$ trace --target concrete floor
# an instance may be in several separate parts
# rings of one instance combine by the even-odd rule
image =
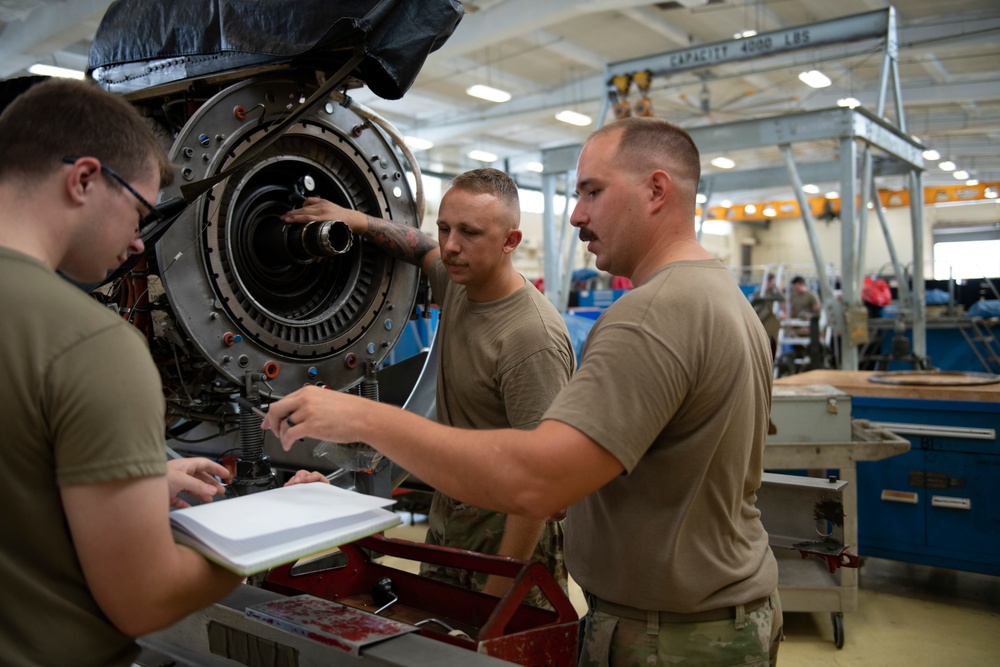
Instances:
[[[785,639],[779,652],[779,665],[819,667],[983,667],[1000,664],[1000,578],[878,559],[863,559],[859,576],[858,611],[844,614],[844,647],[837,650],[833,640],[833,627],[829,613],[789,613],[785,615]],[[402,514],[407,523],[387,532],[388,536],[422,542],[426,529],[425,517]],[[581,614],[586,608],[578,587],[571,582],[570,599]],[[412,572],[415,564],[403,561],[392,565]]]

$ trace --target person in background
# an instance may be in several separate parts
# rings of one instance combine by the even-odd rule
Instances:
[[[777,339],[780,328],[780,321],[775,309],[775,303],[781,304],[784,300],[782,292],[777,288],[775,275],[768,275],[762,288],[752,299],[751,303],[761,322],[769,339],[772,353],[773,360],[777,351]]]
[[[566,565],[589,599],[579,665],[767,665],[776,662],[781,631],[777,564],[755,504],[770,413],[772,366],[767,338],[760,321],[727,268],[698,243],[694,225],[701,156],[688,134],[666,120],[633,117],[608,124],[590,135],[578,159],[576,190],[579,198],[571,219],[599,269],[631,278],[636,287],[609,306],[591,330],[579,368],[546,412],[534,431],[454,429],[361,397],[307,386],[272,404],[261,427],[275,432],[288,450],[302,437],[367,443],[435,487],[469,504],[541,518],[566,506]]]
[[[130,666],[140,651],[133,638],[160,629],[225,596],[242,579],[173,542],[168,516],[169,504],[182,505],[181,492],[207,500],[222,488],[214,476],[229,477],[224,467],[202,458],[167,465],[164,441],[164,399],[159,375],[142,334],[59,274],[84,284],[102,280],[129,256],[144,250],[138,230],[161,186],[172,177],[171,165],[151,130],[128,102],[88,82],[62,79],[40,82],[16,97],[0,116],[0,313],[0,360],[7,374],[0,386],[0,402],[4,407],[4,465],[0,467],[0,504],[8,509],[0,536],[0,577],[5,591],[0,608],[0,654],[7,665]]]
[[[467,172],[453,179],[441,202],[437,222],[438,242],[402,222],[384,220],[316,198],[307,199],[302,207],[283,216],[288,224],[333,219],[345,221],[356,234],[398,259],[415,264],[427,273],[442,314],[437,335],[440,356],[436,396],[437,421],[464,429],[533,428],[575,369],[575,358],[567,327],[555,307],[515,269],[511,258],[521,239],[519,199],[515,182],[502,171],[486,168]],[[428,519],[427,543],[526,560],[537,560],[547,567],[564,590],[567,586],[561,522],[490,511],[458,501],[438,490],[434,493]],[[509,579],[423,563],[422,575],[501,597],[510,586]],[[300,471],[288,482],[327,481],[319,472]],[[538,588],[528,595],[529,604],[549,606]]]
[[[792,319],[800,319],[807,320],[819,314],[821,310],[821,304],[817,295],[808,288],[806,281],[802,276],[798,275],[791,280],[792,291],[789,297],[789,314]]]

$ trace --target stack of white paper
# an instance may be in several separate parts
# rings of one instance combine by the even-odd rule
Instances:
[[[289,486],[173,511],[170,515],[175,541],[190,547],[222,566],[243,575],[255,574],[381,531],[401,523],[400,516],[385,508],[393,504],[393,500],[363,494],[322,483],[309,483]]]

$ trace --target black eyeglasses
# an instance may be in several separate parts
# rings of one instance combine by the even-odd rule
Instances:
[[[140,215],[138,231],[140,237],[144,237],[160,222],[165,218],[164,213],[156,206],[150,203],[144,198],[124,179],[113,170],[105,165],[101,164],[100,168],[102,173],[110,177],[118,183],[136,198],[149,212],[145,215]],[[62,162],[68,164],[74,164],[80,158],[69,156],[62,158]]]

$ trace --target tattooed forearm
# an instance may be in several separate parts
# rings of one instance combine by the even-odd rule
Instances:
[[[367,229],[365,237],[394,257],[407,262],[418,265],[422,262],[427,253],[437,248],[437,244],[433,239],[416,229],[400,223],[385,220],[371,216],[367,216]]]

